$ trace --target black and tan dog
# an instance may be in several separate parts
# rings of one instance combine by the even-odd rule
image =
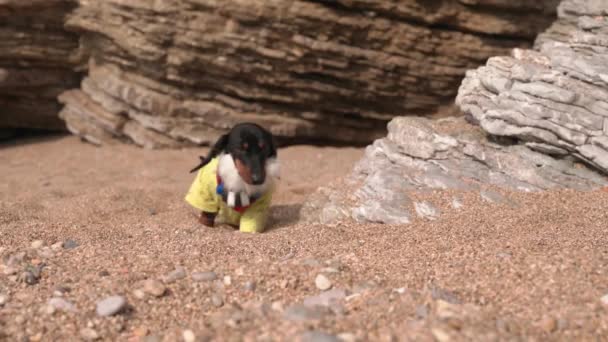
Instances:
[[[242,123],[233,127],[230,132],[220,137],[205,157],[200,157],[201,163],[190,172],[199,171],[185,198],[188,203],[201,212],[199,221],[206,226],[213,226],[218,218],[225,223],[236,226],[243,232],[260,232],[264,230],[276,181],[279,177],[279,165],[275,143],[272,134],[260,126],[252,123]]]

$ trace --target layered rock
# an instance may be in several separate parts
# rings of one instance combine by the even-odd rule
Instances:
[[[388,126],[388,136],[368,146],[364,157],[342,183],[318,190],[307,203],[301,216],[326,223],[344,219],[353,219],[357,221],[399,224],[409,223],[415,217],[434,219],[440,215],[440,205],[431,201],[419,200],[417,195],[433,190],[455,190],[476,193],[483,199],[490,202],[509,203],[509,199],[500,194],[500,189],[528,191],[565,188],[588,190],[608,185],[608,179],[577,163],[571,158],[556,159],[522,145],[492,140],[479,127],[468,124],[463,117],[432,120],[426,118],[400,117],[391,121]],[[462,204],[458,197],[452,197],[449,205],[458,209]]]
[[[59,130],[65,130],[65,125],[58,115],[61,107],[56,98],[61,93],[78,85],[79,77],[74,69],[78,62],[78,39],[75,34],[67,32],[63,27],[66,15],[76,6],[72,0],[0,0],[0,127],[20,127]]]
[[[396,115],[429,113],[438,106],[452,101],[461,79],[467,69],[480,65],[490,56],[505,53],[509,48],[528,45],[536,34],[551,23],[556,0],[537,1],[533,5],[525,1],[462,1],[450,0],[427,2],[412,0],[389,1],[349,0],[334,1],[306,0],[285,1],[193,0],[149,1],[126,0],[83,1],[66,26],[81,34],[84,49],[91,57],[90,70],[80,89],[70,91],[60,98],[66,106],[62,115],[73,132],[97,143],[109,142],[116,138],[131,140],[140,145],[155,147],[210,143],[235,122],[246,120],[261,123],[282,139],[309,139],[353,143],[367,143],[384,134],[386,122]]]
[[[460,90],[457,102],[464,112],[490,134],[515,138],[533,149],[550,155],[561,156],[571,155],[608,174],[608,1],[588,1],[566,0],[559,7],[559,19],[537,42],[535,50],[515,49],[511,56],[492,57],[484,67],[468,72]]]
[[[467,116],[433,121],[422,118],[396,118],[388,125],[389,135],[368,147],[365,155],[353,172],[339,186],[320,189],[305,207],[303,216],[326,222],[343,219],[353,219],[366,222],[407,223],[414,217],[436,218],[441,215],[440,202],[421,199],[432,190],[443,190],[441,197],[444,203],[447,196],[450,207],[457,208],[463,205],[458,197],[451,197],[451,190],[458,190],[460,194],[471,193],[489,202],[518,205],[500,193],[504,190],[535,191],[560,188],[587,190],[608,186],[608,178],[601,174],[608,171],[608,2],[567,0],[559,6],[559,20],[536,41],[536,50],[515,49],[511,56],[490,58],[485,67],[468,72],[463,82],[456,102]]]

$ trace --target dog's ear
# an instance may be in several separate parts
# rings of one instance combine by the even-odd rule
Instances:
[[[203,167],[207,164],[215,157],[225,150],[228,144],[229,138],[229,134],[224,134],[219,138],[211,149],[208,153],[206,157],[201,156],[199,157],[201,161],[200,164],[191,170],[190,173],[192,173],[198,170]]]
[[[276,158],[277,156],[277,151],[276,147],[277,145],[275,137],[268,131],[265,131],[266,136],[268,141],[270,142],[269,151],[269,157],[272,158]]]

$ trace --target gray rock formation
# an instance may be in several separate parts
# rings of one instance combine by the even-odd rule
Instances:
[[[491,58],[484,67],[468,72],[458,95],[457,104],[475,122],[492,135],[516,138],[532,149],[546,154],[558,156],[570,155],[608,173],[608,1],[586,1],[566,0],[559,7],[559,20],[544,34],[538,39],[535,50],[514,50],[512,55]]]
[[[536,50],[515,49],[510,57],[492,57],[485,66],[469,72],[463,82],[456,102],[466,114],[466,118],[451,118],[435,121],[422,118],[396,118],[388,125],[389,135],[368,147],[365,156],[339,187],[354,189],[346,193],[337,187],[320,189],[304,208],[304,217],[312,217],[324,222],[350,218],[364,222],[407,223],[416,216],[435,220],[440,214],[439,205],[418,195],[434,189],[473,191],[483,200],[508,205],[518,205],[501,194],[501,189],[528,191],[562,188],[581,190],[595,189],[608,185],[608,179],[596,171],[608,171],[608,2],[602,0],[592,1],[565,0],[559,7],[559,20],[537,39]],[[448,201],[455,210],[464,205],[459,197],[453,197]]]
[[[80,88],[64,93],[60,99],[66,106],[61,115],[72,132],[98,144],[123,139],[148,147],[159,147],[210,143],[235,122],[246,120],[261,123],[280,138],[326,140],[351,143],[367,143],[385,134],[386,122],[396,115],[430,113],[439,105],[451,102],[466,70],[481,64],[490,56],[506,53],[510,48],[528,46],[537,34],[552,22],[557,1],[464,1],[448,0],[427,2],[415,0],[386,1],[350,0],[327,1],[309,0],[284,1],[278,0],[222,1],[208,0],[130,1],[118,0],[82,1],[66,26],[82,36],[82,47],[90,57],[89,71]]]
[[[57,117],[61,107],[56,98],[61,93],[78,85],[79,77],[74,70],[78,62],[78,36],[63,30],[64,18],[75,6],[75,2],[68,0],[0,0],[0,128],[20,127],[55,130],[65,130],[65,123]]]
[[[431,219],[437,218],[441,213],[437,205],[430,201],[418,200],[416,195],[431,190],[456,190],[477,192],[484,201],[511,204],[509,199],[501,195],[496,189],[531,191],[564,188],[586,190],[607,186],[608,179],[581,165],[577,165],[573,158],[565,157],[557,159],[519,144],[512,145],[490,140],[480,127],[468,124],[463,117],[432,120],[426,118],[400,117],[392,120],[388,126],[388,136],[367,147],[365,155],[352,172],[343,182],[335,186],[319,189],[310,199],[303,209],[303,216],[326,223],[344,219],[353,219],[357,221],[396,224],[408,223],[416,216]],[[452,207],[459,209],[462,204],[457,196],[450,199]]]

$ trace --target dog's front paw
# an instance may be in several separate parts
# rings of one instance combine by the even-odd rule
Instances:
[[[199,218],[199,222],[204,225],[208,227],[214,227],[215,220],[216,214],[214,213],[210,213],[202,212]]]

